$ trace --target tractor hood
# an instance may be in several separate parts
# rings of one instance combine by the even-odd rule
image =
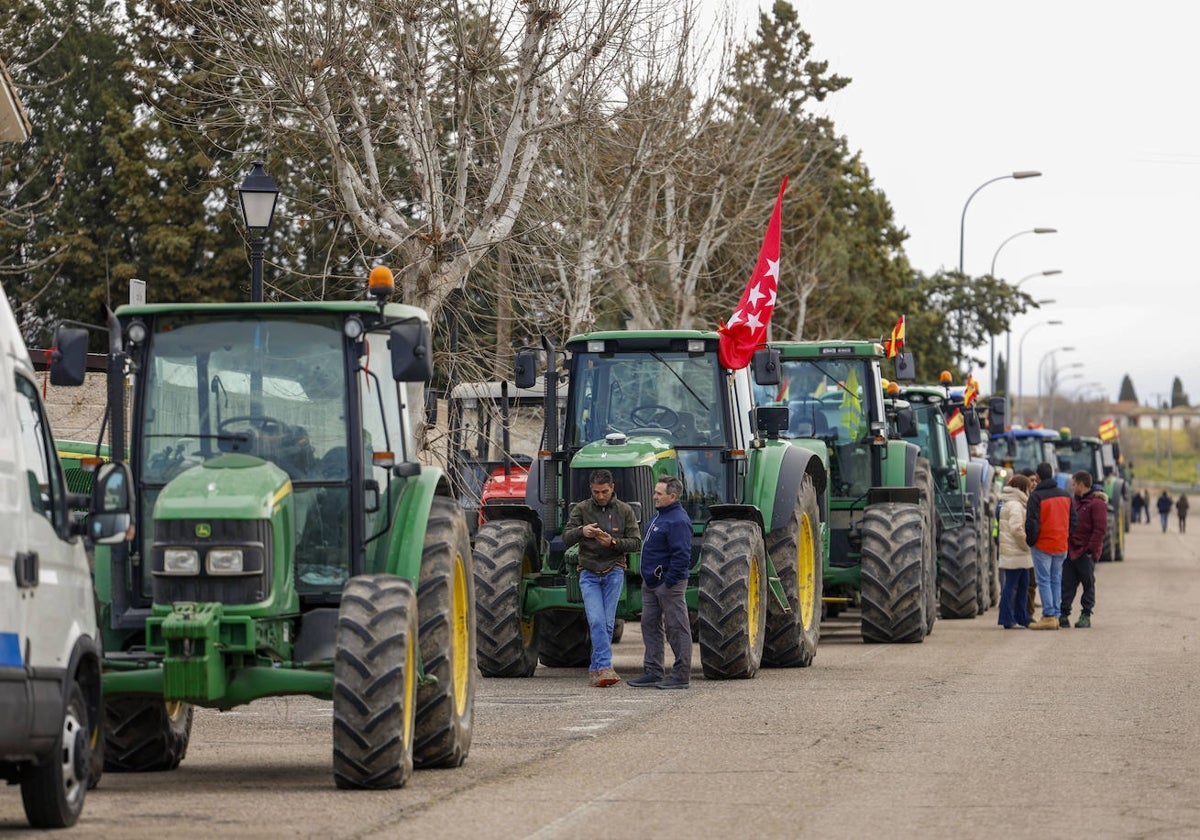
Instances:
[[[607,440],[590,443],[579,450],[571,461],[571,469],[582,469],[617,468],[643,466],[652,467],[660,459],[676,457],[673,443],[668,437],[656,434],[628,436],[618,433],[607,436]]]
[[[292,490],[290,478],[282,469],[267,461],[246,454],[226,454],[214,458],[195,468],[185,471],[165,486],[157,499],[153,514],[155,519],[271,519]]]

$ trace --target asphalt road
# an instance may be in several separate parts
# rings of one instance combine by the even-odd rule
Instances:
[[[541,669],[529,680],[479,680],[473,748],[465,765],[457,770],[418,771],[402,791],[337,792],[331,778],[329,704],[302,697],[262,701],[229,713],[198,711],[187,759],[172,773],[104,776],[75,829],[53,835],[110,838],[272,837],[589,838],[621,837],[1010,838],[1200,837],[1200,666],[1197,659],[1200,606],[1200,534],[1181,535],[1156,525],[1133,525],[1125,563],[1101,565],[1094,627],[1047,632],[1004,631],[995,624],[995,610],[971,621],[940,621],[923,645],[871,647],[860,642],[854,613],[827,623],[813,668],[763,671],[751,681],[711,682],[697,678],[689,691],[590,689],[584,671]],[[616,668],[627,677],[640,672],[641,638],[632,625],[617,648]],[[0,835],[24,828],[19,793],[12,787],[0,792]]]

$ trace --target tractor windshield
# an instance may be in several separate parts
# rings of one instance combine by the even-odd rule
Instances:
[[[820,437],[839,444],[863,443],[867,442],[872,408],[865,396],[864,388],[870,381],[866,360],[785,359],[783,363],[782,380],[779,386],[755,386],[755,403],[786,405],[789,409],[789,428],[786,437]]]
[[[690,446],[723,445],[726,439],[721,396],[719,367],[715,352],[692,354],[685,352],[641,351],[609,354],[580,353],[576,356],[566,431],[566,446],[574,448],[603,439],[608,433],[621,432],[627,435],[656,434],[669,438],[675,445]]]
[[[1006,466],[1016,471],[1033,470],[1042,462],[1056,463],[1057,459],[1052,441],[1042,437],[1015,437],[1007,436],[992,438],[989,442],[989,459],[993,464]]]

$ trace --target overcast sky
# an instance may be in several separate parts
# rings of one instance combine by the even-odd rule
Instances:
[[[853,149],[859,151],[909,237],[905,250],[914,266],[928,273],[958,266],[960,222],[967,197],[986,180],[1018,170],[1040,170],[1042,178],[1001,180],[984,187],[971,201],[965,217],[964,268],[970,275],[989,273],[994,257],[996,275],[1012,282],[1044,270],[1062,269],[1062,275],[1029,279],[1021,288],[1034,296],[1058,301],[1013,321],[1012,365],[1023,369],[1024,394],[1036,394],[1038,369],[1081,362],[1083,367],[1061,371],[1061,393],[1100,391],[1115,400],[1123,374],[1129,373],[1141,402],[1166,398],[1177,375],[1194,404],[1200,403],[1197,257],[1200,250],[1200,105],[1195,94],[1200,82],[1200,5],[1179,0],[1146,0],[1136,3],[1013,0],[992,4],[944,0],[884,1],[792,0],[819,59],[829,60],[831,70],[854,80],[823,105]],[[1001,246],[1010,235],[1037,227],[1054,227],[1058,234],[1023,234]],[[908,334],[911,350],[920,353],[921,335]],[[986,387],[991,375],[982,369],[975,374]],[[1078,349],[1046,356],[1062,345]]]

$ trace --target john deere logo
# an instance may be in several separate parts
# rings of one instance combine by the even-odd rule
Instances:
[[[211,537],[211,525],[207,523],[200,523],[195,526],[195,536],[200,539],[207,539]]]

